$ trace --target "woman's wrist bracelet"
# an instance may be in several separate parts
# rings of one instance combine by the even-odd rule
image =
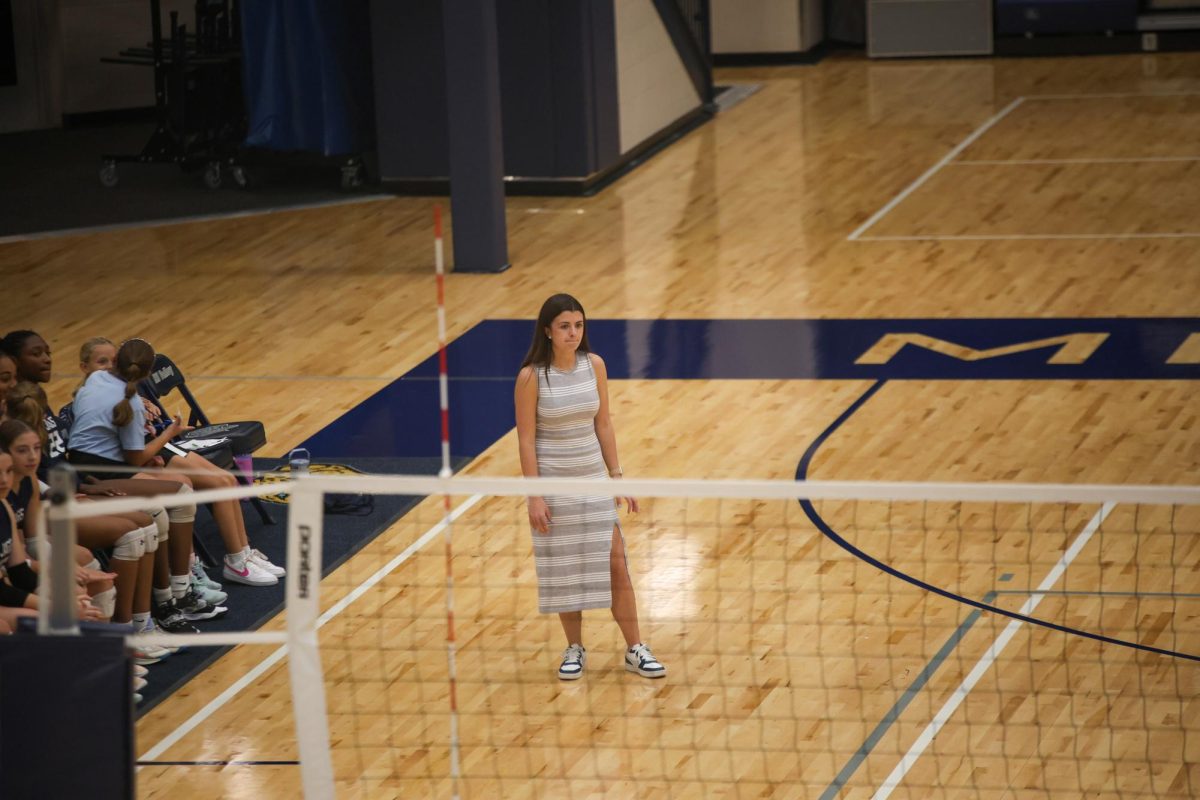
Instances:
[[[623,477],[623,470],[619,467],[616,468],[609,471],[610,477]]]

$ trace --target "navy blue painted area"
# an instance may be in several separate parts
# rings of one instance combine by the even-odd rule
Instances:
[[[302,444],[316,458],[438,458],[441,452],[438,380],[405,377],[392,383],[355,407]],[[452,380],[449,391],[452,451],[455,456],[476,457],[515,425],[512,380]]]
[[[593,349],[604,357],[613,379],[912,379],[935,380],[1000,379],[1200,379],[1200,364],[1166,364],[1167,360],[1191,333],[1200,333],[1200,318],[1088,318],[1084,319],[825,319],[589,320],[589,336]],[[533,323],[523,320],[488,320],[474,327],[451,346],[449,367],[451,376],[512,378],[531,339]],[[888,334],[918,334],[981,351],[1066,335],[1107,333],[1105,341],[1081,364],[1049,364],[1057,345],[969,362],[909,344],[883,365],[854,363]],[[433,356],[410,374],[436,377],[438,364]]]
[[[1200,318],[1089,318],[1085,319],[1043,319],[589,320],[589,336],[593,349],[604,357],[612,379],[863,379],[867,380],[1076,379],[1200,379],[1200,364],[1165,363],[1191,333],[1200,332]],[[513,380],[533,335],[531,320],[488,320],[476,325],[448,346],[452,452],[467,459],[481,453],[514,426],[512,399]],[[436,355],[431,357],[302,444],[323,457],[435,457],[440,453]],[[1058,345],[968,361],[908,344],[883,365],[854,363],[888,334],[917,334],[980,351],[1068,335],[1106,333],[1106,340],[1081,364],[1048,364]]]

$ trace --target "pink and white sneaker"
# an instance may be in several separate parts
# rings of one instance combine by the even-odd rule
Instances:
[[[277,578],[281,578],[286,576],[286,570],[272,563],[262,552],[257,549],[251,549],[250,554],[247,560],[269,573]]]
[[[227,555],[224,559],[222,576],[225,580],[252,586],[269,586],[278,584],[278,578],[257,565],[250,559],[236,559]]]

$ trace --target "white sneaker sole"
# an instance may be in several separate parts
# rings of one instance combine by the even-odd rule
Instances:
[[[277,585],[278,579],[273,576],[269,576],[269,579],[255,579],[249,576],[245,577],[227,571],[223,573],[224,580],[250,586],[272,586]]]
[[[637,666],[626,662],[625,667],[626,671],[636,673],[640,676],[653,679],[656,678],[661,678],[666,676],[666,672],[665,668],[660,670],[654,671],[644,670]]]
[[[565,673],[560,671],[557,673],[560,680],[568,681],[577,680],[582,677],[583,673],[582,668],[580,671],[573,673]]]
[[[221,606],[210,607],[203,612],[180,612],[185,619],[189,621],[200,621],[213,619],[223,616],[228,611],[227,607]]]

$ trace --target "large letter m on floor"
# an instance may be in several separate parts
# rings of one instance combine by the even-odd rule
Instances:
[[[1006,356],[1022,352],[1052,347],[1057,348],[1046,361],[1050,364],[1083,364],[1108,337],[1108,333],[1075,333],[981,350],[918,333],[890,333],[883,336],[854,362],[858,364],[887,364],[905,345],[912,345],[964,361],[975,361]]]

